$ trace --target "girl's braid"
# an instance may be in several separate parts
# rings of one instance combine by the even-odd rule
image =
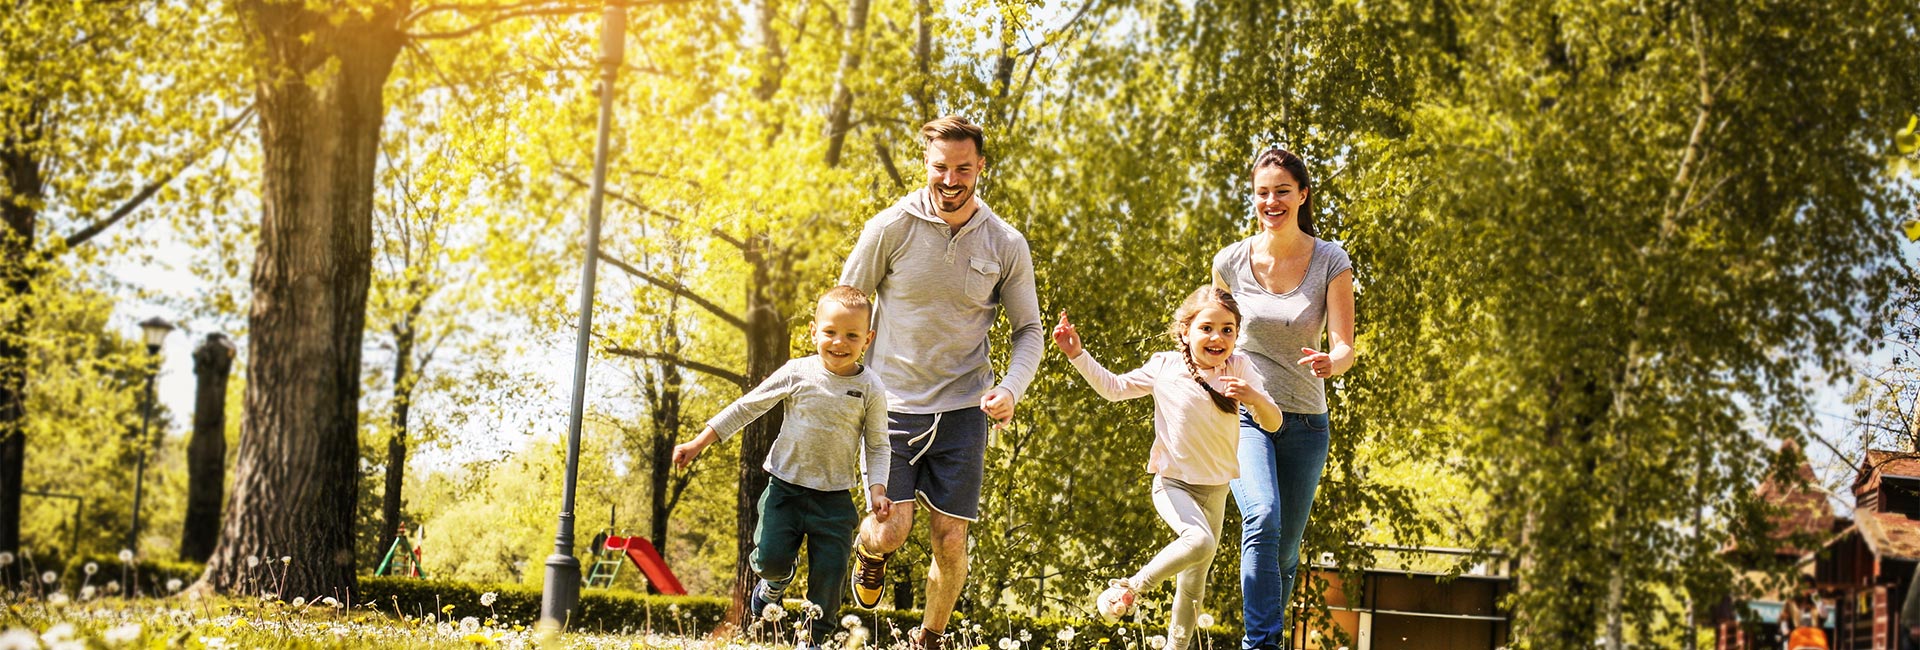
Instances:
[[[1221,393],[1205,380],[1200,370],[1194,362],[1191,350],[1191,343],[1182,339],[1182,346],[1183,359],[1191,377],[1204,389],[1217,408],[1226,413],[1231,414],[1237,413],[1239,405],[1237,401]]]

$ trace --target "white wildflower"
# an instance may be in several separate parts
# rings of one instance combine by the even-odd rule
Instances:
[[[997,644],[1000,650],[1014,650],[1019,647],[1019,643],[1013,639],[1008,637],[1002,637]]]
[[[178,592],[183,586],[183,581],[178,578],[172,578],[167,581],[166,586],[169,592]]]
[[[119,646],[133,643],[139,639],[143,631],[141,626],[137,623],[129,623],[106,630],[103,634],[103,639],[108,646]]]
[[[867,630],[862,627],[853,627],[847,634],[843,648],[861,648],[865,647],[868,636]]]
[[[249,556],[246,561],[248,568],[256,568],[260,565],[260,560],[258,556]]]
[[[0,567],[10,566],[15,560],[15,555],[11,552],[0,551]]]
[[[121,584],[117,581],[108,581],[106,588],[109,594],[119,594],[121,590]]]
[[[1201,628],[1213,627],[1214,623],[1214,618],[1211,614],[1203,613],[1196,618],[1196,625]]]
[[[40,646],[38,638],[31,630],[24,628],[11,628],[0,634],[0,650],[37,650]]]
[[[75,631],[74,626],[69,623],[64,622],[52,626],[42,633],[40,640],[49,644],[57,643],[73,639]]]
[[[230,647],[234,647],[223,637],[215,637],[201,636],[197,638],[201,645],[210,650],[223,650]]]
[[[46,571],[41,576],[41,581],[45,584],[52,584],[57,581],[58,577],[53,571]]]
[[[768,621],[778,621],[785,617],[785,611],[779,604],[769,603],[763,610],[760,617]]]
[[[476,617],[468,616],[461,619],[459,623],[460,630],[464,633],[470,634],[478,631],[481,625],[479,620]]]
[[[1019,635],[1021,642],[1027,643],[1032,641],[1032,634],[1030,630],[1022,629]]]
[[[842,618],[841,622],[841,626],[850,629],[860,628],[863,624],[862,620],[857,615],[849,614]]]
[[[1147,638],[1148,647],[1154,650],[1160,650],[1166,646],[1167,641],[1166,637],[1159,635],[1154,635]]]
[[[93,599],[97,592],[97,588],[91,585],[84,585],[81,591],[80,600],[85,601]]]
[[[130,549],[122,549],[118,554],[118,559],[124,563],[130,563],[134,561],[135,557],[135,552]]]
[[[70,600],[68,596],[62,592],[55,592],[47,597],[47,603],[52,606],[59,607],[67,605]]]
[[[497,601],[498,593],[490,591],[482,594],[480,598],[480,604],[484,607],[492,607]],[[671,612],[677,610],[677,605],[669,608]]]
[[[1057,635],[1058,640],[1062,642],[1071,642],[1076,635],[1074,628],[1068,627],[1059,631]]]
[[[824,613],[821,606],[810,601],[803,601],[801,608],[803,617],[809,620],[814,620],[822,617]]]
[[[331,608],[339,608],[340,603],[335,597],[326,597],[319,601],[319,602]]]
[[[97,563],[93,562],[87,562],[83,567],[84,575],[91,576],[97,573],[98,569]]]
[[[291,556],[281,556],[281,560],[284,565],[290,564],[292,560]]]
[[[292,601],[292,606],[297,608],[302,607],[306,605],[306,601],[304,597],[297,597]]]

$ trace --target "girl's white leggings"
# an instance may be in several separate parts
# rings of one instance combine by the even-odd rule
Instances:
[[[1177,538],[1165,547],[1130,580],[1137,592],[1145,593],[1170,576],[1176,576],[1168,648],[1184,650],[1189,640],[1206,590],[1207,575],[1217,548],[1227,498],[1230,493],[1228,485],[1195,485],[1156,475],[1152,484],[1152,499],[1159,516],[1176,532]]]

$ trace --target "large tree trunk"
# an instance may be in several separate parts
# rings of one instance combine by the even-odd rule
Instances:
[[[0,289],[6,292],[0,303],[12,303],[12,316],[0,324],[0,552],[20,549],[20,518],[24,479],[26,396],[29,357],[26,344],[28,323],[33,315],[27,302],[35,279],[35,232],[39,206],[44,192],[44,179],[35,146],[41,131],[41,111],[36,107],[26,111],[20,124],[12,125],[0,139],[0,173],[5,174],[4,193],[0,193],[0,218],[5,221],[0,230]]]
[[[226,428],[226,397],[235,350],[233,345],[223,334],[215,333],[209,335],[193,355],[197,385],[192,437],[188,449],[188,497],[180,550],[182,560],[204,563],[211,555],[218,540],[225,484]]]
[[[383,549],[397,538],[402,516],[404,468],[408,451],[408,433],[411,397],[416,380],[411,361],[416,340],[415,325],[422,304],[417,302],[406,314],[405,319],[393,328],[396,340],[396,357],[393,377],[394,389],[382,503],[382,526],[380,538]]]
[[[777,406],[745,427],[739,438],[741,443],[738,471],[736,580],[731,591],[732,601],[728,619],[741,627],[751,618],[745,615],[750,591],[759,580],[749,564],[759,519],[757,500],[770,481],[763,465],[784,418],[784,407]],[[782,302],[773,283],[785,280],[788,275],[775,267],[781,260],[764,233],[753,237],[745,256],[754,269],[747,299],[747,369],[748,387],[756,386],[789,360],[790,354],[786,318],[781,309]]]
[[[285,597],[351,596],[355,587],[353,531],[357,490],[357,427],[361,345],[370,268],[372,204],[377,153],[383,114],[382,90],[404,41],[397,22],[409,9],[405,0],[365,11],[331,15],[308,10],[304,4],[255,0],[239,4],[258,62],[255,71],[263,153],[263,215],[252,281],[251,338],[243,429],[233,491],[221,539],[202,579],[216,589],[231,592],[266,584]],[[263,568],[248,567],[251,556],[271,561]],[[283,556],[290,564],[273,566]]]

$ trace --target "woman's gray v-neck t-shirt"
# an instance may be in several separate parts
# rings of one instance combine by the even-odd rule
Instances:
[[[1242,314],[1240,349],[1248,355],[1265,381],[1264,388],[1283,412],[1314,414],[1327,412],[1324,380],[1312,375],[1310,367],[1298,364],[1302,347],[1326,352],[1322,342],[1327,320],[1327,286],[1334,277],[1353,268],[1348,254],[1337,243],[1316,239],[1307,271],[1299,285],[1279,294],[1268,290],[1254,276],[1250,255],[1252,237],[1232,244],[1218,252],[1213,259],[1213,274],[1233,293]]]

